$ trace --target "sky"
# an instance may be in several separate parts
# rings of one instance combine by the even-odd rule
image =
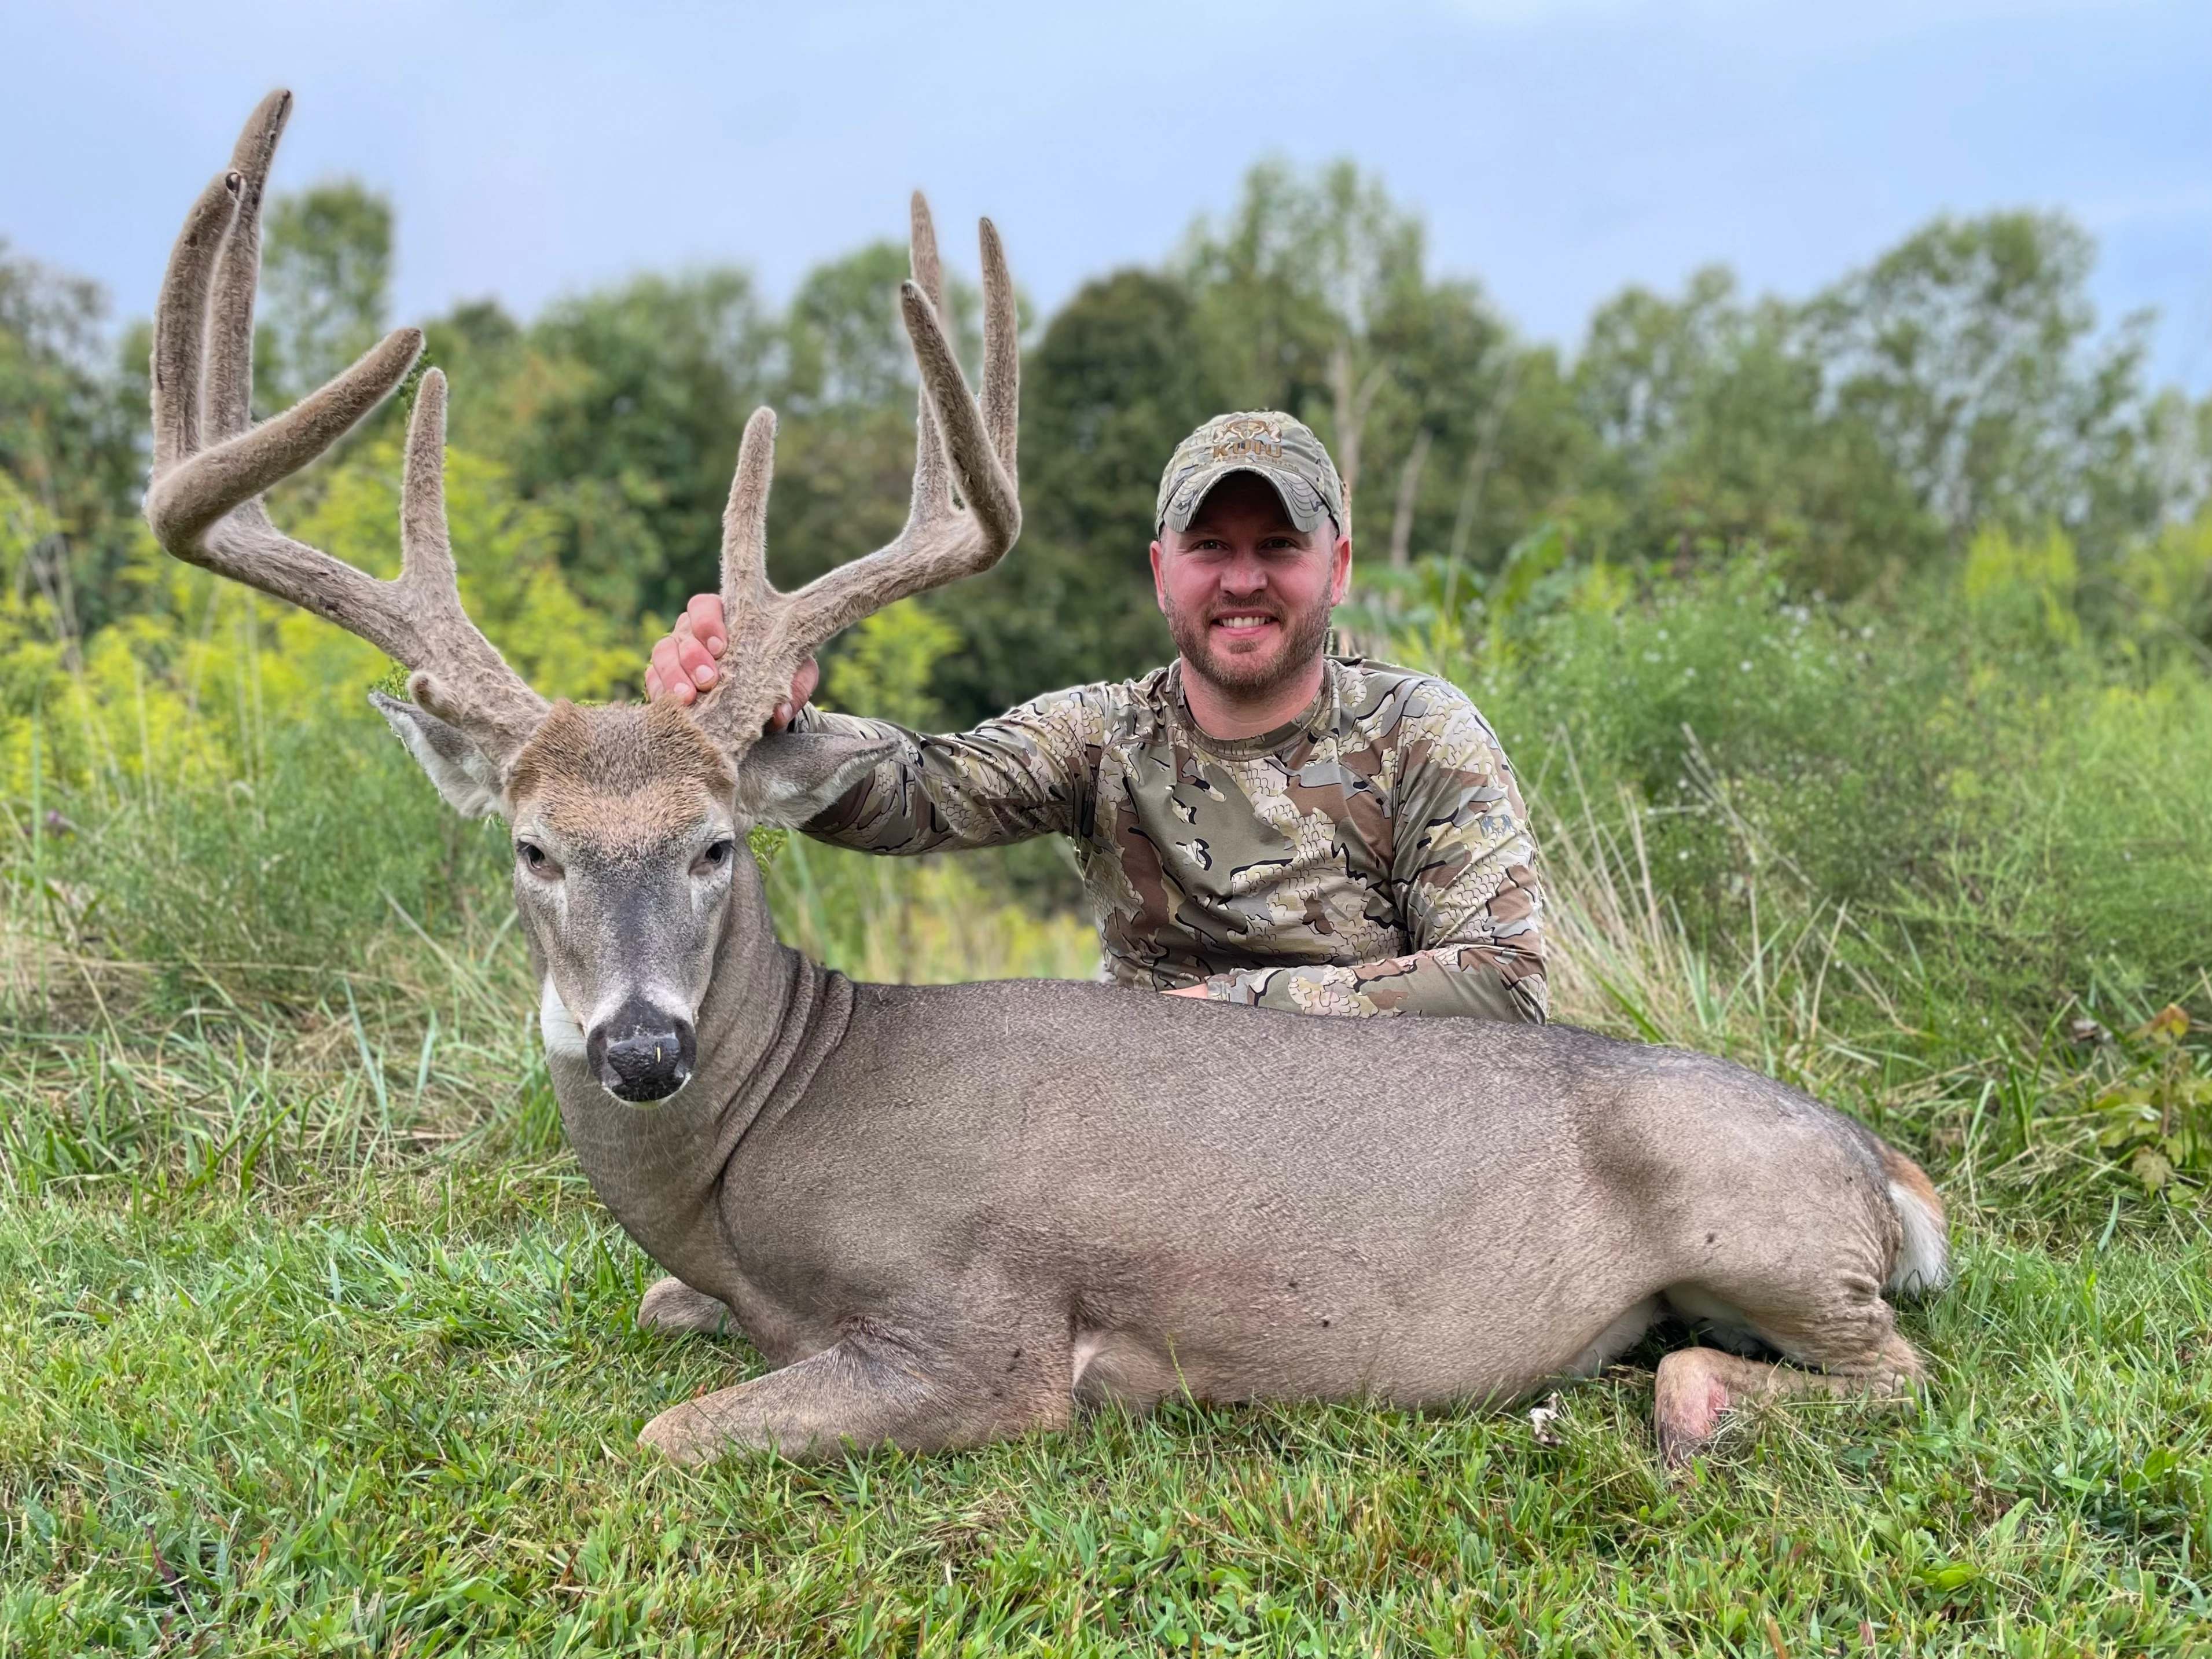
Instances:
[[[1632,282],[1670,291],[1700,264],[1727,263],[1753,290],[1804,296],[1944,211],[2063,208],[2100,240],[2095,295],[2105,318],[2155,306],[2154,375],[2212,392],[2212,3],[2194,0],[1863,0],[1845,6],[1752,0],[1373,0],[1357,7],[1291,0],[1201,6],[815,0],[781,5],[475,0],[0,3],[11,69],[0,119],[0,232],[17,252],[101,282],[124,315],[145,313],[179,219],[263,91],[289,84],[298,98],[277,170],[279,189],[348,173],[388,194],[398,210],[398,313],[417,318],[488,295],[526,317],[549,299],[646,270],[735,261],[781,296],[811,264],[903,228],[906,191],[928,189],[953,260],[973,264],[960,225],[987,211],[1002,228],[1018,282],[1048,308],[1094,274],[1167,257],[1197,215],[1225,212],[1253,160],[1354,158],[1427,221],[1435,270],[1477,278],[1524,334],[1573,347],[1593,307]]]

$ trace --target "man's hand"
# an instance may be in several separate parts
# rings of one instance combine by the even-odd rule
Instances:
[[[716,593],[694,596],[668,635],[654,644],[644,682],[647,698],[656,700],[665,696],[686,707],[720,680],[717,661],[726,651],[728,643],[720,598]],[[794,673],[789,700],[777,705],[769,720],[769,730],[780,732],[811,696],[819,681],[818,664],[810,654]]]
[[[1208,996],[1208,990],[1205,983],[1201,982],[1197,984],[1168,990],[1164,994],[1171,996],[1203,1000]]]

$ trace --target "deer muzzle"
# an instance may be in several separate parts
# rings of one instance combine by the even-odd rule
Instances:
[[[634,998],[586,1034],[586,1058],[603,1087],[620,1100],[641,1103],[662,1099],[679,1091],[694,1073],[696,1041],[691,1022]]]

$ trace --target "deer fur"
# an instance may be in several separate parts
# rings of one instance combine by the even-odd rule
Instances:
[[[401,577],[380,583],[270,527],[258,492],[309,459],[400,380],[420,342],[402,330],[292,411],[246,428],[255,219],[288,96],[258,108],[226,173],[195,203],[166,276],[155,330],[155,473],[147,513],[169,551],[301,605],[380,645],[410,669],[412,698],[375,701],[445,798],[464,814],[499,813],[514,832],[517,908],[540,988],[539,1019],[565,1131],[600,1200],[667,1275],[646,1294],[640,1322],[674,1332],[741,1328],[777,1370],[663,1411],[641,1438],[687,1462],[748,1447],[816,1455],[848,1446],[955,1447],[1064,1424],[1079,1400],[1367,1398],[1406,1404],[1505,1400],[1608,1363],[1671,1313],[1741,1353],[1692,1346],[1662,1362],[1656,1402],[1662,1450],[1676,1460],[1705,1445],[1732,1403],[1787,1393],[1888,1390],[1923,1373],[1883,1292],[1934,1289],[1945,1273],[1942,1206],[1922,1171],[1864,1128],[1803,1095],[1723,1060],[1547,1025],[1318,1018],[1052,981],[917,987],[858,984],[778,944],[745,833],[757,823],[804,825],[882,757],[867,739],[760,732],[799,657],[833,632],[895,599],[990,566],[1018,534],[1014,295],[995,234],[985,224],[986,370],[979,404],[942,334],[934,234],[918,197],[902,311],[922,380],[913,509],[895,542],[788,596],[767,583],[763,537],[775,423],[764,410],[747,425],[725,523],[722,588],[732,637],[724,684],[696,708],[548,705],[519,680],[460,611],[441,504],[444,380],[425,374],[407,437]]]

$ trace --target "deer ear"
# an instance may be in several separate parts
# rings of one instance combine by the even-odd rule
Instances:
[[[898,746],[896,738],[829,733],[774,733],[761,738],[738,763],[738,802],[741,811],[757,823],[793,828],[803,826],[836,803]]]
[[[378,692],[370,692],[370,700],[405,744],[449,805],[465,817],[477,817],[504,811],[500,769],[468,734],[414,703]]]

